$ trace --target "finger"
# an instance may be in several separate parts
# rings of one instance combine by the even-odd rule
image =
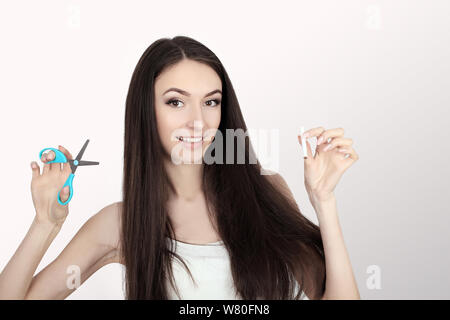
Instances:
[[[350,162],[356,161],[359,160],[359,156],[355,151],[353,148],[347,148],[343,155],[344,159],[349,161]],[[348,153],[348,157],[347,155]]]
[[[65,186],[61,191],[60,194],[60,198],[63,203],[69,198],[69,186]]]
[[[59,144],[58,149],[66,156],[67,160],[69,160],[73,159],[73,158],[70,152],[62,146],[60,145]],[[66,170],[70,170],[70,166],[69,162],[67,162],[63,164],[63,170],[66,171]]]
[[[52,150],[51,150],[47,153],[47,157],[46,158],[48,162],[53,161],[55,159],[56,155],[54,151]],[[61,169],[61,163],[51,163],[50,166],[50,170],[56,170],[60,171]]]
[[[58,149],[62,152],[64,153],[64,154],[67,158],[68,159],[73,159],[73,157],[69,151],[65,148],[62,146],[60,144]]]
[[[319,135],[318,137],[317,144],[319,145],[326,141],[329,142],[331,141],[328,141],[330,138],[343,137],[344,133],[345,132],[343,128],[335,128],[337,129],[332,129],[326,130]]]
[[[42,174],[45,174],[49,172],[51,167],[50,168],[50,164],[48,164],[47,154],[45,154],[47,153],[43,154],[41,159],[43,163],[44,163],[43,168]]]
[[[333,150],[334,149],[338,147],[349,147],[353,144],[353,140],[349,138],[333,138],[330,142],[323,150],[324,152]]]
[[[33,160],[30,164],[30,165],[32,169],[32,178],[35,178],[40,176],[40,168],[38,164],[34,161]]]
[[[49,153],[47,152],[46,152],[42,154],[41,159],[41,160],[44,164],[50,161],[49,157]]]
[[[304,132],[303,136],[306,138],[309,138],[316,137],[323,133],[326,130],[322,127],[316,127],[318,128],[313,128],[308,130]]]

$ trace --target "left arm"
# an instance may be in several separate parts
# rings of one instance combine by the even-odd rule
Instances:
[[[360,299],[360,296],[344,241],[338,217],[336,200],[334,190],[343,173],[358,160],[359,156],[353,148],[353,140],[344,136],[344,128],[338,128],[325,130],[322,126],[308,130],[298,137],[298,142],[306,144],[307,155],[304,159],[305,186],[310,200],[316,212],[318,219],[324,250],[326,275],[325,290],[321,300],[336,299]],[[276,179],[288,196],[293,200],[293,196],[284,180],[279,174]],[[315,154],[313,155],[311,146],[307,138],[317,137],[317,144]]]
[[[344,128],[338,128],[325,130],[322,126],[308,130],[298,137],[299,144],[303,144],[302,137],[306,145],[307,155],[304,160],[305,185],[309,198],[318,218],[325,256],[326,280],[323,300],[330,299],[360,299],[359,293],[345,245],[338,218],[336,200],[334,193],[335,188],[343,173],[358,160],[359,156],[353,148],[353,139],[344,137]],[[317,137],[317,144],[315,154],[313,155],[311,146],[307,138]]]
[[[353,273],[348,253],[346,249],[341,228],[339,223],[337,209],[336,198],[333,196],[325,200],[319,200],[314,198],[314,193],[308,192],[312,205],[316,212],[318,219],[325,254],[326,276],[325,291],[321,300],[348,299],[360,299],[358,288]],[[274,172],[270,177],[285,195],[291,199],[295,203],[294,197],[286,182],[282,176]]]
[[[341,228],[339,222],[337,210],[336,198],[333,196],[328,199],[329,200],[313,202],[312,203],[317,215],[325,253],[326,275],[325,291],[322,300],[355,299],[360,299],[360,295],[358,289],[347,250],[345,245]]]

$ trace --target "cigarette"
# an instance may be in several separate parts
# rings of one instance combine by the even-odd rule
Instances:
[[[303,125],[300,129],[301,138],[303,154],[304,155],[304,159],[306,159],[308,154],[307,151],[306,140],[303,136],[304,132],[305,131]]]

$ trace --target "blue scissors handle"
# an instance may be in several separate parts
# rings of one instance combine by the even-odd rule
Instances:
[[[39,158],[41,158],[43,153],[47,150],[52,150],[55,154],[55,159],[51,161],[46,162],[47,164],[54,163],[64,163],[68,162],[68,161],[65,155],[59,150],[55,148],[45,148],[39,152]],[[64,202],[61,201],[60,195],[61,189],[58,193],[57,199],[59,203],[59,204],[64,205],[63,206],[69,203],[72,198],[73,194],[73,188],[72,184],[74,176],[74,175],[75,174],[71,173],[62,188],[62,190],[65,186],[69,186],[69,198]]]
[[[62,189],[67,186],[69,186],[69,198],[64,202],[61,201],[60,195],[61,189],[58,193],[58,195],[57,199],[60,204],[64,206],[65,205],[69,202],[71,201],[73,194],[73,185],[72,187],[73,180],[75,176],[73,173],[71,173],[65,183]]]
[[[55,159],[47,162],[47,164],[54,163],[69,163],[71,171],[71,174],[70,174],[62,188],[58,193],[57,199],[60,204],[64,206],[71,201],[73,194],[73,181],[75,172],[79,166],[85,166],[98,165],[100,162],[92,161],[87,161],[81,160],[85,150],[89,142],[88,138],[74,160],[70,159],[67,159],[63,152],[55,148],[45,148],[41,150],[39,154],[39,158],[41,159],[42,155],[46,150],[52,150],[55,154]],[[64,202],[61,201],[60,194],[61,190],[67,186],[69,186],[69,198]]]
[[[41,159],[43,153],[47,150],[52,150],[55,154],[55,159],[47,162],[48,164],[51,163],[66,163],[67,161],[67,159],[65,155],[60,150],[53,148],[45,148],[39,152],[39,159]]]

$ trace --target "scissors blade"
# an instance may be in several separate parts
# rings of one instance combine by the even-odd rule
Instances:
[[[68,160],[69,163],[73,174],[75,173],[76,169],[80,166],[97,165],[100,163],[98,162],[90,161],[86,161],[80,160],[82,161],[72,160]]]
[[[77,161],[79,162],[81,159],[87,146],[89,142],[89,139],[87,139],[82,148],[78,154],[76,158]]]
[[[100,162],[90,161],[86,161],[82,160],[78,162],[78,166],[83,166],[94,165],[98,165],[99,163]]]

